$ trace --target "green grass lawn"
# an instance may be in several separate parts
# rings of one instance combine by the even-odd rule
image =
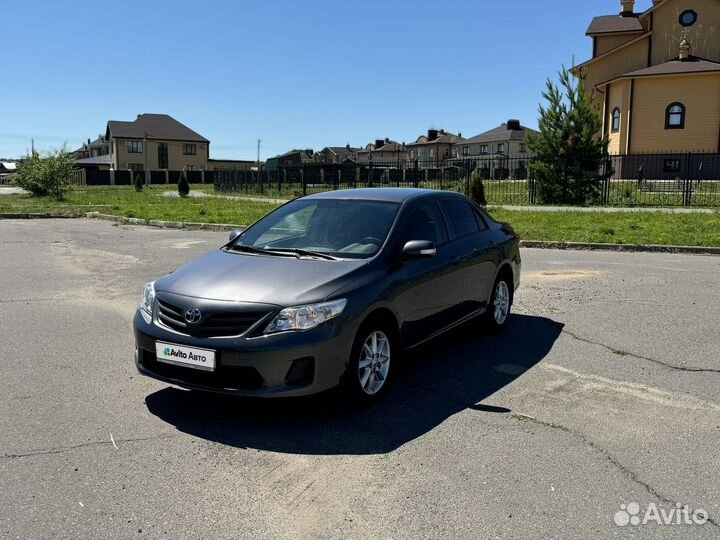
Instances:
[[[720,246],[720,213],[708,214],[670,214],[658,212],[618,213],[594,212],[534,212],[491,209],[490,213],[497,220],[510,223],[524,240],[533,240],[635,244],[682,245],[694,246]]]
[[[540,212],[491,209],[491,213],[497,220],[509,222],[519,232],[523,239],[556,241],[707,246],[720,246],[720,213],[708,214],[671,214],[650,212],[628,213],[584,212]],[[161,193],[175,189],[173,185],[165,186],[145,187],[144,192],[137,193],[130,187],[77,187],[71,190],[64,201],[59,202],[47,197],[37,198],[26,195],[0,195],[0,213],[43,213],[76,216],[93,211],[121,216],[157,220],[248,225],[274,209],[278,205],[240,200],[231,200],[212,198],[190,198],[164,197]],[[192,186],[197,191],[212,192],[212,186]]]
[[[244,201],[235,201],[213,198],[193,198],[165,197],[161,193],[173,190],[174,185],[147,187],[139,194],[131,187],[126,186],[104,187],[76,187],[69,192],[64,201],[57,201],[49,197],[34,197],[27,195],[0,195],[0,213],[47,213],[63,216],[74,216],[95,211],[102,213],[153,220],[161,220],[212,223],[245,224],[252,223],[275,208],[277,205]],[[212,186],[194,186],[190,189],[198,191],[212,191]]]

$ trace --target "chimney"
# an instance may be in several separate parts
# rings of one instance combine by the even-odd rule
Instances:
[[[521,125],[519,120],[515,119],[511,119],[507,121],[507,130],[519,130],[521,129]]]
[[[138,114],[136,118],[136,120],[141,119],[139,118],[143,115],[139,114]]]
[[[349,142],[346,146],[346,150],[350,150],[350,145]]]
[[[431,141],[438,138],[438,130],[433,129],[429,129],[427,133],[427,137],[429,141]]]
[[[87,140],[87,141],[88,146],[91,142],[91,140],[89,137]]]
[[[624,17],[631,17],[635,16],[634,9],[635,0],[621,0],[621,11],[620,15]]]
[[[381,148],[386,143],[382,140],[376,140],[375,143],[375,149]]]

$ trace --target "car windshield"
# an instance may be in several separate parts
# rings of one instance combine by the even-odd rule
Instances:
[[[299,256],[310,256],[314,253],[328,255],[341,258],[368,258],[376,254],[382,247],[398,212],[399,204],[379,201],[324,199],[305,199],[289,203],[270,214],[245,231],[236,241],[232,247],[244,246],[265,251],[300,250]]]

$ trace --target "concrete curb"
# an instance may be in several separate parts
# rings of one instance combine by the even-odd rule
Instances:
[[[0,219],[69,219],[83,217],[83,214],[78,214],[58,215],[46,213],[0,213]]]
[[[624,244],[596,243],[565,242],[549,241],[542,241],[522,240],[520,246],[530,248],[573,250],[594,250],[636,252],[672,253],[687,254],[720,255],[720,247],[690,246],[658,245]]]
[[[138,218],[134,218],[104,214],[97,212],[90,212],[85,214],[85,218],[98,219],[132,225],[152,226],[153,227],[173,229],[204,230],[220,232],[238,229],[244,229],[245,227],[240,225],[186,222],[181,222],[154,220],[149,220]]]

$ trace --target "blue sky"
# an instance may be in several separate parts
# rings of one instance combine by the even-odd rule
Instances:
[[[620,12],[620,0],[472,0],[363,2],[266,0],[155,0],[111,2],[52,0],[3,0],[0,36],[0,66],[4,67],[0,95],[0,158],[24,155],[32,136],[41,151],[61,147],[65,141],[71,150],[104,131],[107,120],[132,120],[141,112],[168,113],[211,140],[211,158],[255,159],[257,138],[262,139],[262,159],[293,148],[315,148],[351,144],[358,147],[385,136],[409,143],[429,128],[441,128],[470,137],[514,117],[533,127],[537,122],[537,109],[545,79],[576,56],[578,63],[591,55],[591,41],[583,34],[593,16]],[[638,1],[637,9],[646,9],[652,0]]]

